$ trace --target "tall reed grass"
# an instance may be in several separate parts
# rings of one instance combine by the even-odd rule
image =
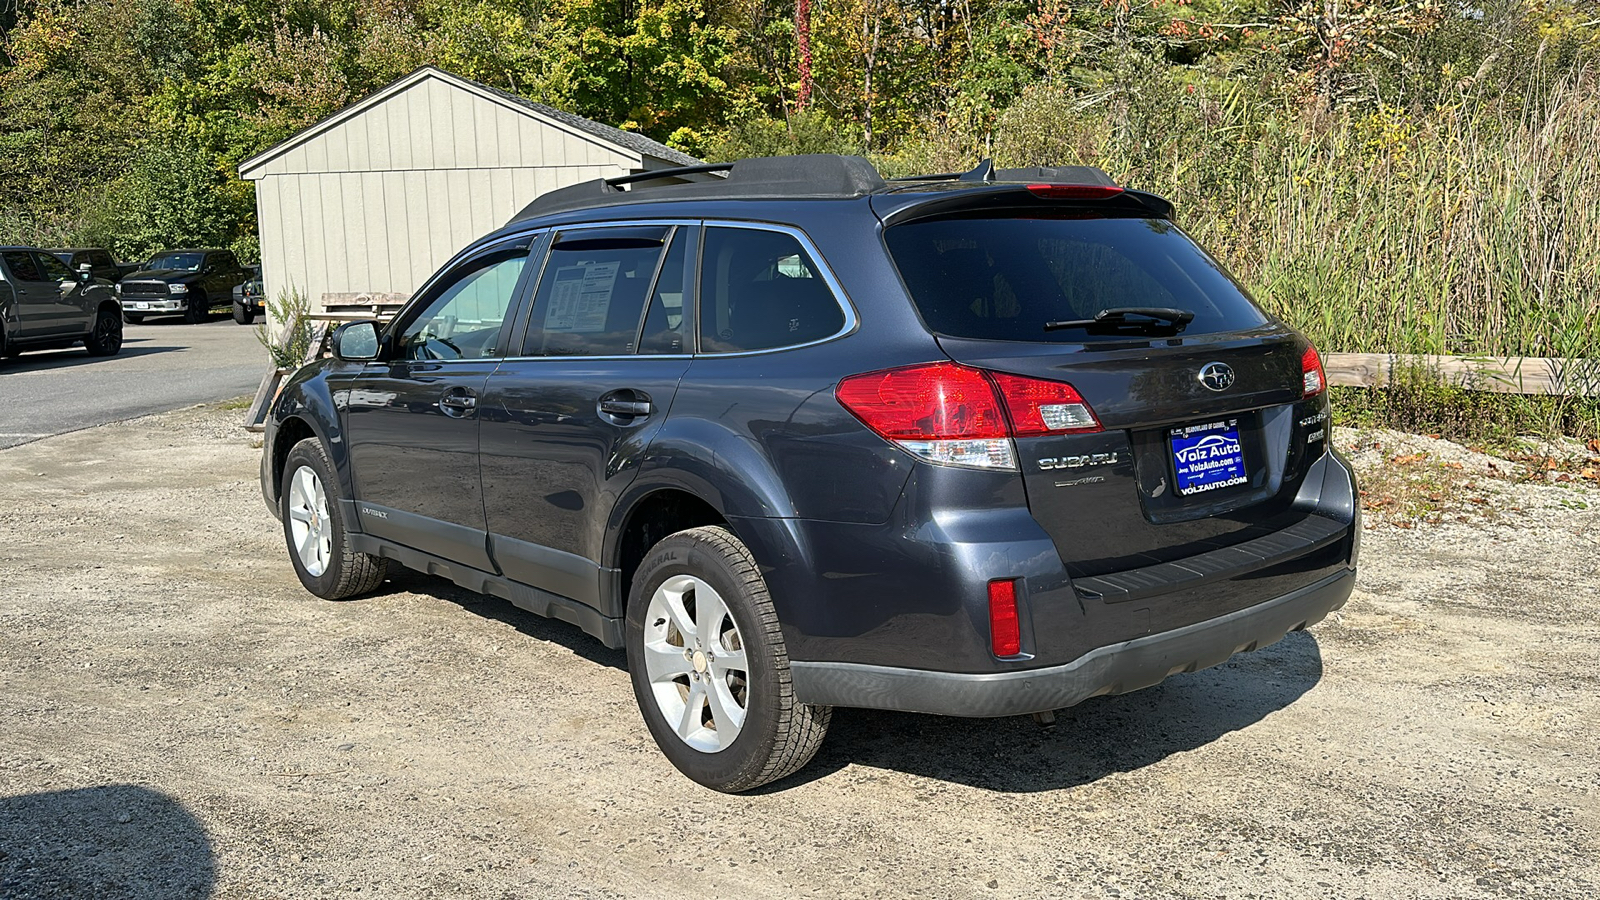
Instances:
[[[1325,351],[1600,358],[1600,72],[1570,72],[1531,82],[1528,96],[1502,97],[1465,83],[1449,101],[1420,112],[1375,105],[1329,113],[1286,104],[1267,108],[1254,87],[1220,85],[1194,92],[1146,81],[1096,95],[1035,90],[1006,113],[997,129],[994,151],[1004,165],[1075,162],[1099,165],[1127,184],[1164,194],[1176,202],[1178,220],[1272,310],[1299,326]]]

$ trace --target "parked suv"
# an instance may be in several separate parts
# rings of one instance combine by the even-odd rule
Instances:
[[[1084,168],[993,170],[886,183],[863,158],[819,156],[753,160],[663,173],[717,181],[651,187],[657,172],[555,190],[447,263],[392,322],[341,325],[333,356],[293,374],[269,412],[261,470],[264,499],[283,523],[292,566],[309,592],[334,599],[376,589],[394,562],[578,625],[610,647],[625,647],[635,695],[659,748],[688,777],[720,791],[743,791],[795,772],[818,750],[835,705],[978,717],[1040,714],[1217,664],[1317,622],[1349,597],[1360,535],[1353,471],[1330,446],[1326,383],[1316,350],[1288,325],[1271,317],[1173,223],[1171,204]]]
[[[213,249],[168,250],[153,257],[143,270],[127,275],[118,286],[123,310],[128,323],[139,323],[149,315],[182,314],[187,322],[198,323],[207,319],[213,306],[229,304],[234,288],[252,277],[230,251]]]
[[[121,348],[123,337],[122,321],[113,289],[87,272],[71,272],[61,260],[48,251],[27,247],[0,247],[0,357],[14,356],[25,350],[56,349],[82,343],[92,356],[114,356]]]

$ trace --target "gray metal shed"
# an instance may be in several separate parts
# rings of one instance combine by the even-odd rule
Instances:
[[[415,72],[241,164],[240,177],[256,182],[263,272],[268,297],[298,287],[318,309],[325,298],[370,293],[409,294],[461,247],[504,223],[541,193],[583,181],[698,163],[695,159],[652,140],[549,107],[428,66]]]

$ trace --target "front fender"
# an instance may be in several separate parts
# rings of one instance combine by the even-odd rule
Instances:
[[[348,389],[336,383],[350,377],[349,364],[329,359],[310,364],[291,374],[274,401],[269,414],[263,442],[264,493],[270,490],[269,503],[275,504],[281,473],[275,465],[290,448],[277,446],[286,421],[297,420],[304,424],[322,443],[334,468],[342,497],[354,498],[349,452],[343,433],[342,399]]]

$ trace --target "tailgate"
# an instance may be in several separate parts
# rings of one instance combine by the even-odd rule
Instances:
[[[941,345],[957,361],[977,367],[1072,384],[1100,418],[1103,432],[1018,438],[1016,444],[1030,511],[1051,537],[1073,576],[1100,575],[1183,559],[1270,534],[1304,518],[1304,511],[1290,509],[1309,461],[1320,453],[1325,439],[1326,408],[1321,396],[1302,400],[1300,357],[1305,343],[1287,329],[1224,340],[1174,341],[1175,346],[1067,352],[1055,345],[1023,345],[941,339]],[[1224,391],[1209,390],[1199,379],[1200,370],[1219,361],[1234,371],[1234,383]],[[1219,473],[1209,480],[1193,450],[1210,439]]]

